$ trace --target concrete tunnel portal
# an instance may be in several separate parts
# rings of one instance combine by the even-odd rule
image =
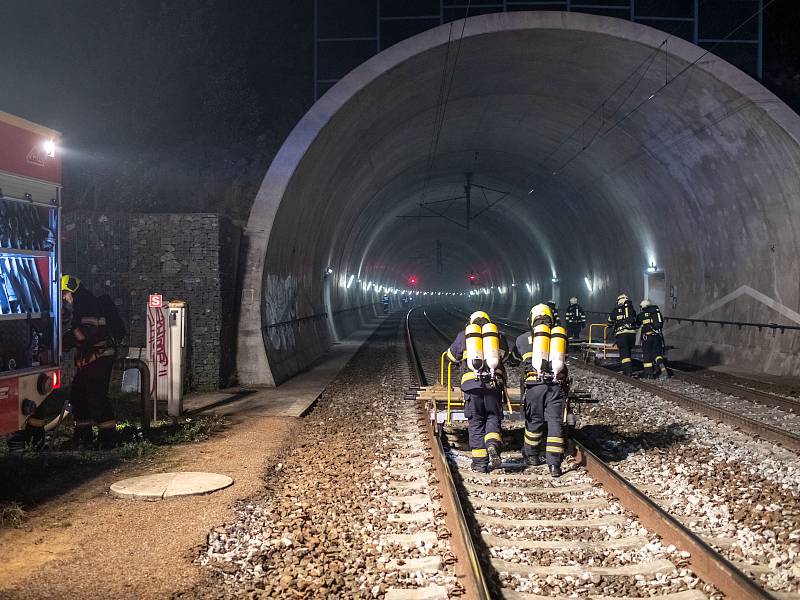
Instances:
[[[560,303],[575,294],[589,310],[608,310],[620,290],[641,298],[648,266],[655,265],[669,293],[664,307],[667,315],[800,324],[797,266],[800,213],[800,118],[757,82],[707,51],[663,32],[626,21],[580,13],[520,12],[483,15],[434,28],[389,48],[353,70],[318,101],[292,131],[270,167],[254,203],[248,224],[237,359],[241,383],[275,385],[311,364],[333,340],[357,327],[376,298],[367,281],[402,289],[413,272],[421,289],[467,291],[467,273],[477,273],[480,287],[506,288],[482,298],[503,312],[549,298],[556,278]],[[800,369],[800,341],[790,332],[773,339],[760,331],[676,326],[669,340],[683,356],[788,375]],[[418,205],[460,195],[467,171],[476,184],[501,192],[477,196],[474,213],[500,198],[465,230],[458,203],[449,208],[444,220]],[[441,242],[443,270],[438,272],[435,241]],[[421,213],[420,219],[396,218]]]

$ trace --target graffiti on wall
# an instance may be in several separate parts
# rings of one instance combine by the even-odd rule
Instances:
[[[269,326],[292,321],[297,318],[297,302],[298,286],[296,278],[291,275],[283,276],[267,273],[264,279],[262,322],[266,328],[266,339],[274,349],[284,351],[294,348],[296,344],[295,333],[295,327],[291,325],[285,325]]]

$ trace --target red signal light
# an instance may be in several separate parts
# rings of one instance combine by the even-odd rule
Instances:
[[[469,273],[468,278],[470,282],[474,282],[476,280],[476,276],[474,274],[470,274]]]
[[[417,281],[417,279],[415,276],[411,276],[409,279],[409,284],[412,285],[416,285]]]

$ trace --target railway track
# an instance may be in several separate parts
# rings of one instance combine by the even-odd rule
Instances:
[[[672,367],[676,379],[718,391],[722,393],[741,398],[757,403],[795,413],[800,415],[800,400],[793,398],[769,393],[733,383],[722,381],[717,378],[698,375]]]
[[[467,590],[479,598],[498,597],[529,600],[578,594],[582,597],[625,598],[656,595],[665,600],[691,600],[725,595],[732,598],[770,598],[759,586],[614,470],[578,442],[576,456],[567,459],[565,476],[555,481],[542,469],[525,468],[519,452],[504,452],[503,468],[484,475],[470,471],[468,453],[449,449],[449,461],[437,460],[443,470],[443,506],[449,506],[458,522],[454,527],[454,548],[461,547],[469,569]],[[416,349],[410,321],[412,310],[407,317],[407,336],[412,362],[421,386],[428,384],[423,362],[436,365],[435,350],[425,357]],[[444,431],[431,418],[428,431],[434,440],[432,451],[445,455]],[[450,341],[432,322],[428,322],[442,345]],[[457,481],[460,495],[454,493]]]

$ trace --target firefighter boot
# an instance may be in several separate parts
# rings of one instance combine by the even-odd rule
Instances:
[[[490,444],[487,449],[489,461],[489,464],[493,470],[501,467],[502,462],[500,454],[497,448],[494,444]]]
[[[87,450],[92,449],[93,443],[93,433],[91,424],[79,424],[81,425],[76,425],[73,434],[73,450]]]
[[[523,444],[522,453],[524,462],[529,466],[539,466],[545,463],[544,458],[540,452],[539,447],[531,445],[527,442]],[[527,429],[525,434],[528,435]]]
[[[632,363],[629,358],[628,360],[623,359],[622,366],[622,373],[626,376],[631,377],[632,375]]]
[[[561,466],[558,464],[550,464],[549,466],[549,470],[551,477],[556,478],[560,477],[562,474]]]
[[[102,450],[106,450],[113,449],[117,444],[116,427],[108,428],[100,427],[98,435],[99,448]]]
[[[529,453],[525,458],[527,465],[532,466],[540,466],[545,462],[542,458],[541,454],[537,451],[532,451],[534,452]]]
[[[7,442],[9,450],[14,451],[23,451],[27,449],[38,450],[44,446],[45,440],[45,432],[43,427],[37,427],[27,424],[24,430],[17,431],[9,438]]]

